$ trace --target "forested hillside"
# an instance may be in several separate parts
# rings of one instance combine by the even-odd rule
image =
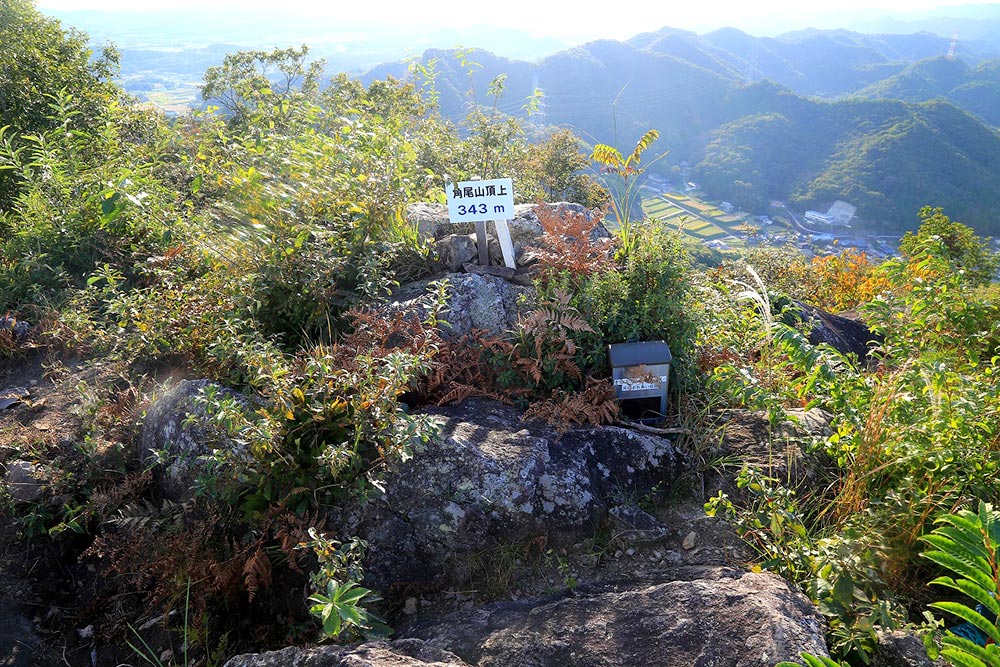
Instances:
[[[939,99],[948,100],[975,115],[988,124],[995,127],[1000,126],[1000,60],[986,61],[972,68],[961,60],[938,57],[915,63],[900,73],[857,92],[857,96],[875,99],[894,99],[917,102]]]
[[[908,211],[919,208],[932,190],[937,200],[986,233],[999,232],[997,176],[1000,171],[1000,135],[949,103],[931,102],[916,105],[885,100],[829,102],[806,100],[762,84],[758,90],[746,89],[732,99],[737,106],[755,106],[759,111],[725,124],[712,133],[694,172],[708,190],[752,210],[763,210],[766,200],[787,198],[799,208],[820,208],[839,198],[863,205],[865,218],[887,221],[905,221]]]
[[[533,122],[571,127],[592,144],[606,137],[634,138],[651,126],[658,129],[671,154],[655,168],[677,181],[682,174],[677,165],[687,162],[710,197],[733,201],[748,210],[763,211],[768,200],[788,200],[800,208],[825,208],[838,198],[859,207],[858,216],[886,230],[906,229],[931,190],[940,202],[986,235],[1000,232],[996,193],[1000,191],[1000,134],[990,122],[999,106],[989,103],[1000,90],[1000,82],[992,80],[996,61],[983,62],[973,69],[960,60],[922,58],[948,50],[948,40],[930,34],[869,36],[846,32],[807,31],[774,39],[759,39],[731,29],[704,35],[665,29],[635,37],[630,42],[599,41],[551,56],[535,64],[505,60],[484,52],[427,51],[422,62],[433,63],[443,115],[458,120],[472,88],[482,100],[489,82],[505,74],[501,111],[518,116],[532,91],[541,91],[540,113]],[[371,81],[390,73],[405,77],[405,68],[398,64],[375,69],[364,78]],[[941,77],[919,88],[913,84],[932,68]],[[946,86],[948,103],[932,102]],[[803,93],[842,96],[834,100],[817,98]],[[904,101],[888,100],[897,90]]]

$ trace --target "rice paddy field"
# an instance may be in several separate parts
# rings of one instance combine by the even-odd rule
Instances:
[[[704,241],[720,240],[731,236],[739,238],[744,234],[736,228],[743,222],[734,216],[726,214],[712,205],[684,195],[654,195],[643,200],[643,207],[647,215],[655,218],[697,240]]]

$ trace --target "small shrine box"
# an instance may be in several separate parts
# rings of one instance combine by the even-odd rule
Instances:
[[[659,399],[659,419],[666,417],[668,380],[672,355],[668,345],[663,341],[647,341],[616,344],[609,345],[609,356],[612,369],[613,382],[618,399],[622,401],[637,399]]]

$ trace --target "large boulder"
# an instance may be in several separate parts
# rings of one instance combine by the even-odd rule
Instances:
[[[439,237],[438,230],[445,230],[449,222],[447,206],[442,204],[422,202],[407,204],[406,216],[409,222],[416,226],[418,233],[423,240],[431,241]],[[453,232],[443,231],[442,236]]]
[[[473,555],[496,547],[545,536],[550,544],[569,543],[593,534],[594,527],[614,507],[659,483],[665,487],[675,481],[682,471],[682,457],[669,440],[616,427],[573,429],[562,433],[540,422],[522,423],[519,411],[495,401],[472,398],[458,405],[428,410],[439,427],[439,435],[409,461],[397,465],[386,478],[384,494],[341,522],[344,532],[359,535],[369,543],[365,572],[373,586],[385,591],[395,585],[436,582],[464,583],[465,566]]]
[[[407,219],[416,226],[422,238],[429,240],[440,239],[448,235],[459,234],[466,235],[475,232],[475,223],[449,223],[447,205],[426,203],[421,202],[407,205]],[[521,204],[515,206],[515,216],[508,224],[513,244],[519,249],[534,244],[545,233],[536,213],[539,204]],[[553,206],[559,214],[566,212],[586,215],[588,220],[593,220],[597,213],[577,203],[559,202],[540,206]],[[592,238],[610,238],[610,233],[599,221],[592,233]],[[489,233],[496,235],[494,223],[488,222],[487,227]]]
[[[439,239],[450,234],[460,234],[465,235],[475,232],[475,223],[449,223],[447,205],[419,202],[407,206],[407,218],[411,224],[415,224],[421,236],[426,239]],[[513,220],[507,221],[513,243],[518,246],[530,243],[542,235],[543,230],[535,212],[535,204],[515,205],[515,215]],[[486,224],[488,230],[495,235],[495,225],[491,222]]]
[[[224,448],[229,455],[239,457],[248,456],[241,446],[229,439],[220,436],[220,431],[208,414],[202,397],[213,392],[218,399],[231,398],[249,410],[245,397],[206,379],[196,380],[183,380],[152,401],[143,420],[139,444],[139,457],[145,464],[162,463],[158,471],[158,479],[163,496],[172,500],[181,500],[190,494],[199,476],[207,471],[203,458],[219,448]]]
[[[872,658],[871,667],[947,667],[948,662],[942,658],[932,660],[929,656],[921,638],[910,632],[902,630],[887,632],[880,632],[878,636],[878,645]]]
[[[548,599],[496,603],[452,613],[441,619],[416,625],[404,633],[451,652],[479,667],[550,667],[602,667],[616,665],[655,665],[659,667],[769,667],[782,660],[798,660],[801,651],[826,657],[823,620],[807,598],[778,576],[765,573],[750,573],[724,568],[692,568],[675,580],[580,589]]]
[[[5,486],[8,494],[13,501],[27,503],[40,501],[45,492],[45,488],[48,483],[51,471],[46,466],[23,460],[15,460],[7,465],[7,469],[5,477]]]
[[[863,322],[827,312],[817,307],[799,302],[795,302],[799,312],[799,317],[810,326],[808,337],[809,342],[814,345],[826,343],[844,355],[854,355],[862,364],[869,363],[871,351],[882,343],[881,336],[870,330],[868,326]]]
[[[418,639],[400,639],[402,640],[369,642],[350,646],[328,646],[305,649],[291,647],[286,649],[259,654],[248,654],[232,657],[223,667],[469,667],[466,663],[451,653],[431,646]]]
[[[466,273],[451,273],[440,278],[448,281],[448,305],[442,317],[449,323],[442,328],[449,336],[460,337],[477,328],[494,335],[502,335],[515,329],[520,315],[528,310],[534,299],[534,288],[517,285],[495,276]],[[422,317],[427,307],[425,297],[428,291],[429,279],[402,286],[394,295],[390,308],[412,312]]]

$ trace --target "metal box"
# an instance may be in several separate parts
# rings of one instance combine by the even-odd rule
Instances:
[[[618,400],[659,398],[660,403],[659,415],[666,417],[668,380],[672,355],[668,345],[663,341],[648,341],[609,345],[609,356],[612,369],[613,382]]]

